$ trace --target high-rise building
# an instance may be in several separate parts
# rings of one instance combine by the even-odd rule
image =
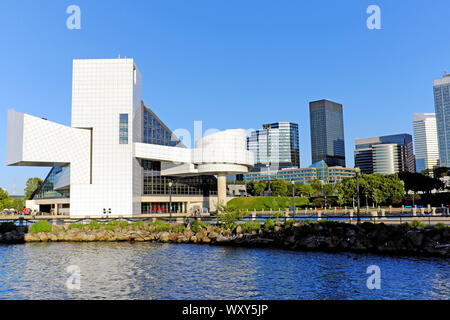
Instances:
[[[310,110],[311,149],[312,157],[312,163],[316,163],[322,160],[324,160],[328,166],[346,166],[345,159],[344,127],[343,124],[343,109],[342,105],[328,100],[320,100],[318,101],[310,102],[309,106]]]
[[[367,174],[377,173],[380,174],[392,174],[400,172],[415,172],[415,157],[413,151],[413,145],[412,136],[408,134],[400,134],[396,135],[384,136],[379,137],[360,139],[356,139],[355,146],[355,167],[359,167],[362,173]]]
[[[52,167],[48,176],[26,205],[31,209],[73,216],[102,216],[106,214],[118,216],[133,216],[147,213],[166,212],[191,212],[195,209],[212,209],[219,203],[226,202],[226,174],[245,174],[253,164],[253,154],[246,149],[247,133],[245,129],[226,130],[199,138],[192,149],[186,148],[168,128],[141,100],[141,75],[133,59],[118,59],[73,60],[72,127],[66,126],[12,110],[8,112],[7,165],[22,166],[47,166]],[[168,195],[173,195],[170,202]]]
[[[421,172],[422,170],[431,169],[439,165],[439,154],[436,121],[436,117],[434,113],[418,113],[413,115],[414,140],[416,163],[416,168],[417,172]]]
[[[289,122],[276,122],[278,123],[264,124],[262,129],[251,132],[250,136],[247,139],[247,144],[248,150],[253,152],[255,165],[252,171],[257,172],[266,167],[269,162],[270,170],[275,170],[294,167],[298,168],[300,164],[299,149],[299,139],[298,124]]]
[[[436,118],[437,129],[439,150],[440,166],[443,167],[450,167],[450,74],[445,74],[442,78],[434,80],[434,94]]]

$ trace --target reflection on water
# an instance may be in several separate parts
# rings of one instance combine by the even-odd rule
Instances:
[[[372,255],[311,253],[268,249],[248,249],[193,245],[189,244],[114,243],[32,243],[21,245],[0,245],[0,299],[450,299],[450,271],[448,260],[436,258],[388,257]],[[381,290],[369,290],[366,285],[367,278],[366,269],[369,265],[378,265],[381,270]],[[81,290],[68,290],[65,284],[70,275],[65,271],[69,265],[78,265],[81,270]]]

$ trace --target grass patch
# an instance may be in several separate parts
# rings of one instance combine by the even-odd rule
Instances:
[[[292,197],[238,197],[230,200],[227,204],[227,209],[240,209],[252,211],[253,210],[261,211],[262,210],[276,210],[288,208],[292,208]],[[304,197],[296,197],[295,202],[297,207],[302,207],[306,206],[310,204],[309,199]]]
[[[42,220],[43,221],[39,221],[32,225],[29,230],[31,233],[46,232],[51,232],[52,230],[52,226],[48,221]]]
[[[182,233],[184,231],[185,227],[184,225],[179,224],[172,227],[172,232],[177,233]]]
[[[150,225],[155,227],[156,229],[156,231],[161,232],[167,231],[167,232],[171,230],[171,225],[170,223],[166,223],[162,221],[158,220],[155,221],[150,224]]]
[[[432,229],[440,230],[444,230],[448,228],[449,228],[446,224],[442,223],[438,223],[432,227],[434,228]]]
[[[268,220],[265,220],[264,224],[264,228],[267,232],[268,231],[275,226],[275,222],[271,219],[267,219]]]
[[[207,227],[207,225],[200,221],[197,220],[193,221],[191,225],[191,229],[194,233],[198,233],[202,229]]]
[[[88,226],[88,227],[90,230],[95,229],[99,229],[100,227],[100,223],[98,221],[94,220],[92,221],[91,221],[89,225]]]
[[[423,227],[426,225],[421,221],[417,220],[413,220],[410,224],[411,229],[412,228]]]
[[[84,229],[85,225],[86,224],[80,223],[71,223],[68,228],[70,229],[68,230],[73,229]]]
[[[240,225],[243,233],[250,233],[253,231],[259,231],[260,229],[260,223],[257,221],[249,221],[242,224]]]

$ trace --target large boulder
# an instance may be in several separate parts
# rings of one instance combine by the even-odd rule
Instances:
[[[170,236],[169,232],[161,232],[159,236],[159,240],[162,242],[164,242],[164,243],[169,241],[169,236]]]
[[[33,233],[28,233],[26,234],[25,234],[24,238],[26,242],[38,242],[40,241],[40,237],[37,234]]]
[[[424,237],[423,233],[419,230],[409,230],[406,234],[406,236],[409,240],[415,247],[419,247],[422,245]]]

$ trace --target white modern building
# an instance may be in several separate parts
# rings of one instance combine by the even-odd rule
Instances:
[[[106,215],[134,216],[144,213],[189,212],[195,209],[214,209],[218,203],[226,203],[226,174],[245,174],[253,165],[253,155],[246,147],[246,129],[228,130],[209,135],[197,140],[193,149],[188,149],[143,102],[141,96],[141,75],[133,59],[119,59],[73,60],[72,117],[71,127],[66,126],[12,110],[8,112],[7,166],[47,166],[52,168],[48,176],[27,203],[27,207],[46,212],[64,213],[73,216],[101,216]]]
[[[417,113],[413,115],[413,121],[414,139],[416,162],[416,168],[417,172],[421,172],[422,170],[431,169],[439,165],[439,152],[437,131],[436,122],[436,115],[433,113]]]

